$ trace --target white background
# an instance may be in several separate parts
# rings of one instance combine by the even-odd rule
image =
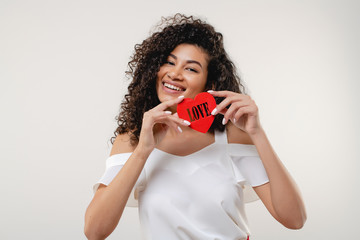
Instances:
[[[359,156],[360,128],[359,97],[356,93],[359,89],[360,66],[359,1],[264,1],[187,1],[80,1],[0,0],[0,157],[1,161],[0,176],[1,191],[0,204],[0,239],[85,239],[83,232],[85,210],[93,196],[92,186],[101,176],[111,149],[109,140],[116,128],[115,119],[128,83],[125,79],[124,73],[135,44],[141,42],[162,16],[168,16],[178,12],[200,16],[216,27],[225,36],[225,46],[249,89],[259,108],[261,122],[275,150],[299,185],[307,207],[308,219],[301,231],[288,230],[271,218],[260,201],[246,205],[254,240],[279,239],[357,239],[359,234]],[[141,233],[136,208],[126,208],[118,227],[108,239],[140,239]]]

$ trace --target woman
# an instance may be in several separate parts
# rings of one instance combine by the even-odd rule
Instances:
[[[298,229],[302,227],[306,219],[304,204],[295,183],[273,150],[259,121],[258,109],[251,97],[245,94],[234,66],[224,50],[222,35],[214,30],[212,26],[198,19],[178,14],[163,20],[158,30],[142,43],[135,46],[135,52],[129,64],[129,74],[132,79],[118,118],[119,126],[115,132],[115,139],[104,175],[94,187],[95,195],[86,212],[85,221],[85,233],[88,239],[104,239],[114,230],[119,221],[125,206],[139,206],[140,221],[146,239],[249,239],[250,234],[244,210],[244,202],[248,201],[249,194],[254,190],[273,217],[287,228]],[[176,112],[177,105],[185,98],[194,98],[197,94],[207,91],[215,97],[218,106],[211,112],[216,118],[207,133],[201,133],[189,127],[190,123],[179,118]]]

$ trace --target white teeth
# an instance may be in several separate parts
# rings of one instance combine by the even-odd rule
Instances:
[[[179,91],[183,91],[184,90],[180,88],[170,84],[166,83],[164,83],[164,86],[171,89]]]

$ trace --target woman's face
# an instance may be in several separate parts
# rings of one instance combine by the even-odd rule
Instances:
[[[169,55],[166,62],[161,66],[157,75],[156,88],[158,97],[161,103],[162,102],[176,98],[182,94],[186,98],[194,98],[199,93],[204,91],[207,79],[208,55],[198,46],[190,44],[180,44]]]

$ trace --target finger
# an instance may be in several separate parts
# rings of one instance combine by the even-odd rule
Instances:
[[[179,127],[177,122],[170,118],[171,116],[172,115],[164,114],[159,114],[155,119],[153,125],[160,124],[163,126],[171,127],[172,128],[177,132],[181,133],[182,131],[183,130]],[[186,124],[184,123],[183,123],[181,124]]]
[[[168,116],[168,120],[169,119],[180,125],[185,126],[189,126],[191,123],[188,121],[180,118],[174,114],[175,115]]]
[[[238,110],[235,114],[233,120],[235,122],[239,120],[244,114],[250,114],[255,111],[257,110],[252,106],[245,106],[247,107],[243,107],[239,109]]]
[[[178,131],[181,133],[183,132],[180,126],[177,126]]]
[[[246,98],[251,98],[250,96],[242,93],[239,93],[225,90],[221,91],[208,90],[207,92],[216,97],[225,97],[225,98],[230,96],[239,95]]]
[[[167,124],[163,122],[159,122],[154,125],[154,132],[165,131],[166,131],[170,128],[172,128],[177,132],[181,133],[182,131],[177,125],[173,124]]]
[[[182,128],[179,126],[183,126],[186,127],[190,126],[191,123],[189,121],[179,118],[177,113],[172,114],[174,115],[167,116],[167,120],[171,122],[172,122],[172,126],[176,126],[176,130],[175,127],[174,128],[174,129],[181,133],[182,133]]]
[[[220,112],[224,109],[229,105],[235,101],[241,101],[238,96],[230,96],[232,97],[228,97],[224,99],[221,103],[216,106],[211,113],[213,115],[215,115]]]
[[[238,110],[243,107],[248,106],[249,105],[244,105],[244,103],[240,102],[234,102],[236,103],[232,103],[231,105],[224,115],[223,122],[224,126],[227,123],[230,118],[233,121],[235,115]]]
[[[184,97],[183,95],[182,95],[177,98],[170,100],[164,102],[155,107],[154,109],[160,110],[164,110],[183,101]]]
[[[171,112],[169,111],[168,111],[161,112],[157,112],[154,117],[154,124],[157,123],[162,123],[167,125],[171,127],[176,131],[181,133],[182,131],[181,127],[179,126],[189,126],[191,123],[178,117],[177,114],[171,115]]]
[[[236,102],[241,102],[244,104],[241,106],[249,105],[253,103],[254,101],[248,95],[236,94],[236,95],[229,97],[225,98],[212,112],[212,113],[210,114],[215,115],[218,113],[224,113],[223,110],[227,108],[225,107]]]
[[[144,113],[142,126],[142,130],[147,131],[153,130],[154,126],[158,123],[162,124],[165,120],[166,122],[166,118],[171,115],[171,112],[169,111],[155,111],[151,110],[149,111]]]
[[[165,124],[169,125],[170,126],[177,132],[181,133],[183,132],[181,128],[178,124],[177,122],[170,118],[172,117],[170,116],[165,120]],[[184,122],[179,123],[183,125],[184,125]],[[186,124],[185,126],[187,126]]]
[[[148,118],[150,117],[152,122],[153,122],[152,125],[156,124],[157,123],[168,123],[168,121],[172,121],[173,122],[177,125],[188,126],[191,124],[189,121],[179,118],[177,114],[172,115],[171,111],[156,111],[152,110],[151,112],[147,113],[148,115],[147,119]]]
[[[157,111],[151,110],[146,114],[148,114],[148,118],[149,116],[153,122],[157,122],[157,120],[164,119],[168,117],[169,116],[171,116],[172,112],[170,111]]]
[[[229,91],[225,90],[221,91],[208,90],[207,92],[214,96],[219,97],[226,97],[231,96],[235,94],[239,94],[231,91]]]
[[[223,115],[225,115],[228,109],[226,108],[222,109],[220,112],[216,112]]]
[[[181,123],[182,125],[185,124],[185,126],[189,126],[191,123],[189,121],[179,118],[177,111],[176,113],[175,113],[172,115],[181,121],[180,125]]]

